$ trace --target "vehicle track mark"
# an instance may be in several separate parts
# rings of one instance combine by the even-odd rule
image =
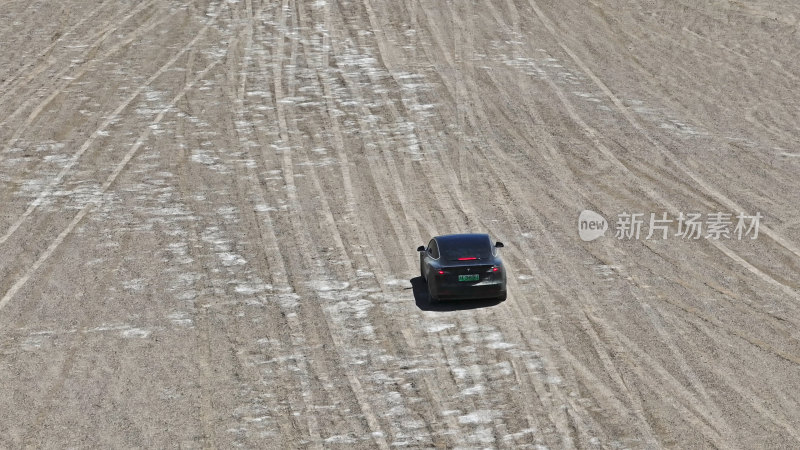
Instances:
[[[595,308],[593,306],[588,309],[584,306],[580,320],[582,325],[582,329],[592,337],[592,341],[598,355],[609,375],[627,395],[630,401],[634,404],[638,404],[637,410],[641,410],[641,400],[632,397],[631,391],[627,387],[613,361],[610,359],[606,349],[609,345],[601,337],[594,328],[601,323],[603,328],[608,328],[607,324],[597,321],[602,319],[591,311]],[[579,293],[582,305],[589,305],[595,303],[591,300],[593,297],[592,293],[583,294]],[[569,268],[573,279],[579,278],[578,275],[569,263],[565,262],[564,266]],[[554,249],[558,248],[550,234],[545,233],[544,235]],[[505,160],[505,155],[498,151],[493,151],[494,158]],[[517,17],[516,9],[512,3],[508,2],[512,17]],[[651,444],[655,443],[652,433],[647,436],[648,440]],[[620,347],[619,342],[610,342],[612,348],[616,348]],[[553,280],[549,281],[551,289],[558,285]],[[545,273],[540,269],[534,268],[532,273]],[[544,226],[539,219],[535,219],[539,227],[544,228]],[[533,212],[527,217],[538,217],[537,213]],[[665,334],[663,328],[656,326],[660,333]],[[682,366],[684,370],[689,370],[685,362]],[[647,423],[644,418],[640,416],[640,420],[646,425]],[[710,405],[718,417],[722,416]],[[665,373],[666,373],[661,367],[656,365],[655,367]],[[585,198],[585,192],[581,191],[581,195]],[[723,422],[722,427],[727,430],[727,427]],[[702,392],[702,387],[695,384],[696,389],[698,386]],[[680,359],[680,355],[676,354],[675,356]],[[495,8],[490,8],[493,12]],[[502,20],[497,19],[499,23]]]
[[[7,305],[17,292],[41,266],[57,249],[64,240],[87,215],[98,205],[100,200],[96,199],[82,208],[69,224],[54,240],[20,279],[16,281],[0,300],[0,310]],[[107,191],[147,139],[152,131],[148,127],[140,136],[123,158],[116,166],[100,188],[99,192],[101,196]],[[170,109],[199,81],[209,72],[221,62],[216,60],[202,70],[199,74],[191,83],[186,85],[172,101],[169,106],[160,112],[152,124],[158,124]],[[3,239],[0,239],[1,244],[11,234],[7,232]],[[202,34],[194,39],[199,39]],[[15,230],[20,226],[16,225]],[[197,41],[193,40],[191,44]]]
[[[23,85],[30,82],[38,75],[52,65],[56,63],[55,59],[48,58],[44,61],[40,60],[46,57],[68,36],[76,31],[85,23],[94,17],[110,0],[103,0],[88,14],[84,15],[80,21],[65,31],[54,41],[38,54],[34,57],[33,61],[19,68],[16,74],[6,79],[0,86],[0,104],[6,100],[6,98],[14,93]],[[118,13],[108,21],[105,27],[91,35],[88,40],[91,41],[102,36],[103,40],[118,26],[129,19],[122,15],[126,12],[125,10]],[[139,4],[131,14],[134,15],[148,5],[153,3],[153,1]],[[67,70],[61,72],[55,78],[60,79],[63,74],[72,67],[68,67]],[[24,80],[22,80],[22,73],[29,71]],[[93,46],[83,54],[87,54],[97,46]],[[15,86],[8,88],[11,84],[17,82]],[[10,119],[4,117],[4,121]]]
[[[568,419],[565,413],[554,415],[553,411],[557,409],[549,402],[544,402],[551,405],[548,408],[548,418],[555,426],[559,431],[562,440],[559,445],[570,447],[574,447],[576,445],[573,441],[569,430]],[[434,27],[430,27],[432,40],[437,44],[437,46],[444,55],[445,59],[448,59],[445,49],[440,40],[433,31]],[[547,369],[550,376],[557,376],[558,371],[555,367],[552,362],[548,362]],[[454,182],[454,172],[449,172],[451,182]],[[449,84],[446,77],[442,77],[446,87]],[[537,392],[547,392],[545,388],[540,387]],[[430,21],[429,15],[422,13],[423,17]],[[491,231],[492,227],[484,224],[482,225]],[[547,355],[547,361],[552,361],[551,355]],[[447,162],[442,160],[440,164],[446,166]],[[455,88],[451,87],[447,87],[452,93]],[[469,92],[469,88],[465,88],[462,92]],[[516,323],[512,318],[508,323]],[[482,222],[479,218],[475,218],[479,223]],[[495,175],[494,179],[502,180]],[[473,121],[472,126],[478,126]],[[448,60],[448,62],[452,67],[452,62]],[[510,213],[507,213],[507,217],[511,217]],[[560,393],[556,388],[555,392]],[[552,348],[558,348],[556,345]]]
[[[670,152],[659,142],[651,136],[625,106],[622,102],[566,44],[558,36],[550,19],[541,11],[535,0],[528,0],[528,2],[544,26],[557,41],[561,48],[612,102],[616,108],[631,125],[637,131],[667,159],[708,193],[721,204],[733,211],[745,211],[742,207],[710,185],[693,172],[681,161]],[[740,263],[763,280],[778,287],[791,296],[800,299],[800,294],[791,287],[784,284],[756,268],[742,258],[732,258]],[[800,248],[776,233],[769,226],[762,225],[759,230],[796,256],[800,258]],[[732,257],[733,252],[726,246],[716,241],[709,241],[727,256]],[[594,131],[590,133],[587,124],[585,128],[590,135],[597,135]],[[676,210],[672,205],[668,205],[672,211]],[[608,156],[616,159],[609,151]]]
[[[128,37],[112,47],[101,56],[96,58],[88,58],[83,65],[82,69],[72,74],[71,79],[61,81],[52,92],[33,109],[21,124],[16,129],[0,152],[0,156],[7,153],[19,139],[27,128],[33,123],[53,100],[63,93],[65,89],[83,76],[98,62],[126,47],[143,34],[151,30],[164,21],[166,17],[153,15],[157,18],[145,26],[140,26]],[[19,107],[0,121],[0,126],[11,120],[39,98],[32,96]],[[107,37],[111,35],[117,28],[110,28],[94,41],[86,55],[88,55],[97,50]],[[56,79],[60,79],[74,67],[68,66],[56,75]],[[133,12],[137,13],[150,3],[143,3]],[[134,16],[132,13],[125,21]]]
[[[112,124],[120,114],[124,110],[137,98],[157,79],[166,72],[188,51],[202,39],[210,24],[206,24],[191,41],[187,44],[129,96],[112,112],[78,149],[56,176],[28,207],[22,215],[14,221],[7,231],[0,238],[0,245],[6,242],[19,228],[25,221],[52,192],[77,163],[81,157],[102,134],[108,126]]]
[[[276,284],[288,288],[292,285],[286,274],[294,271],[287,272],[286,266],[287,262],[280,260],[284,257],[276,258],[269,256],[269,250],[265,250],[264,258],[270,262],[269,267],[274,270],[262,269],[266,273],[272,273]],[[249,130],[241,129],[239,124],[243,124],[245,121],[244,113],[246,110],[243,103],[245,97],[246,87],[245,89],[246,77],[242,77],[235,103],[239,119],[236,126],[236,132],[239,136],[240,140],[244,147],[249,147],[249,141],[243,140]],[[333,387],[327,387],[330,383],[330,377],[328,373],[331,369],[322,366],[318,359],[316,359],[310,362],[315,365],[316,369],[315,375],[322,383],[323,388],[335,402],[335,404],[344,404],[344,397],[338,394]],[[268,248],[273,248],[280,253],[280,242],[276,236],[273,229],[273,222],[268,211],[263,211],[263,216],[265,216],[266,226],[256,239],[262,242],[268,241]],[[289,318],[289,324],[295,336],[300,336],[292,344],[293,347],[300,348],[301,340],[305,341],[305,337],[299,322],[293,319],[295,313],[288,313],[283,316]],[[344,419],[348,422],[351,432],[358,429],[360,425],[355,420],[355,418],[349,416]],[[260,185],[253,194],[258,197],[261,204],[267,204]],[[255,126],[256,133],[260,136],[259,139],[266,143],[268,140],[259,126]],[[249,168],[245,168],[248,173],[248,179],[256,179],[259,177]],[[262,227],[258,225],[258,222],[254,222],[254,228],[262,231]],[[312,410],[317,406],[309,402],[308,409]],[[271,80],[265,71],[264,77],[264,81]],[[331,214],[326,204],[325,210],[329,216]],[[246,61],[248,52],[246,50],[244,58]],[[310,388],[310,383],[306,383],[306,389]],[[308,294],[303,290],[298,291],[303,294]],[[273,273],[275,268],[278,268],[277,273]],[[280,100],[277,96],[275,100]],[[317,182],[316,178],[312,177]]]

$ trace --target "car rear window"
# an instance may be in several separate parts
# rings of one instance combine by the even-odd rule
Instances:
[[[447,260],[457,260],[460,258],[466,258],[487,259],[491,257],[491,246],[488,238],[472,238],[468,239],[462,239],[444,240],[439,242],[439,246],[440,254]]]

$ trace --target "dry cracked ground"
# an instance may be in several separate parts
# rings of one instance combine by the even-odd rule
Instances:
[[[373,448],[418,447],[577,448],[797,448],[800,443],[800,217],[799,10],[796,1],[454,0],[103,0],[0,0],[0,447]],[[510,297],[505,303],[428,304],[414,249],[434,235],[468,231],[487,232],[503,242]],[[684,239],[673,222],[666,238],[615,238],[616,220],[622,212],[676,216],[681,212],[763,214],[758,236]],[[577,217],[584,208],[598,212],[610,222],[605,236],[587,243],[578,238]]]

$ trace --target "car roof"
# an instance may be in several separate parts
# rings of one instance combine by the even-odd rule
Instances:
[[[434,238],[437,242],[441,244],[452,245],[458,245],[470,242],[475,242],[486,241],[490,242],[489,235],[485,233],[468,233],[466,234],[456,234],[444,235],[438,236]]]

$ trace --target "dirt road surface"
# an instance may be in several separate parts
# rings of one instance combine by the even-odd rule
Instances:
[[[501,0],[469,2],[430,0],[170,0],[0,1],[0,447],[306,448],[485,447],[508,448],[797,448],[800,444],[800,192],[798,6],[792,1]],[[484,231],[503,242],[510,289],[507,302],[428,305],[414,249],[435,234]],[[616,239],[615,223],[622,212],[677,216],[681,212],[762,214],[758,237],[681,238],[673,222],[667,239],[651,238]],[[582,210],[596,211],[610,223],[605,236],[590,242],[579,239],[577,219]]]

